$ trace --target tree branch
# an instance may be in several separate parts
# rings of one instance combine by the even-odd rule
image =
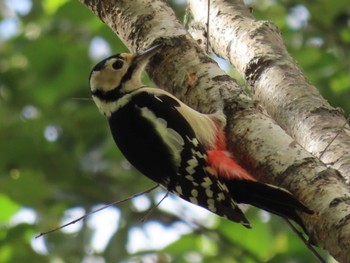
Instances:
[[[254,19],[248,7],[240,0],[231,1],[222,0],[218,1],[211,1],[210,11],[211,15],[210,24],[211,30],[209,36],[211,46],[215,53],[231,62],[245,79],[253,91],[255,100],[262,104],[272,118],[289,134],[308,151],[322,160],[326,164],[338,170],[346,180],[350,184],[350,131],[348,125],[344,126],[346,120],[341,109],[331,107],[327,101],[321,96],[316,88],[309,83],[299,67],[287,52],[278,28],[272,23],[268,21],[259,21]],[[196,26],[192,30],[194,37],[203,40],[203,32],[197,32],[206,29],[206,20],[207,0],[190,0],[190,6]],[[323,151],[330,145],[325,152]]]
[[[344,178],[349,179],[350,163],[350,149],[349,131],[343,126],[346,121],[339,110],[334,109],[320,95],[316,88],[310,85],[301,70],[287,52],[277,28],[270,22],[254,20],[248,8],[240,0],[232,1],[211,1],[210,33],[209,38],[211,47],[218,55],[231,61],[253,89],[255,99],[259,101],[273,118],[307,150],[316,156],[320,156],[328,144],[332,142],[321,160],[332,164],[334,168],[341,171]],[[317,230],[320,246],[327,249],[333,256],[342,262],[346,262],[350,249],[350,228],[349,191],[336,171],[330,171],[334,178],[329,177],[329,173],[325,170],[318,175],[318,188],[314,195],[310,193],[311,187],[304,189],[310,198],[307,202],[314,202],[320,212],[320,222],[323,226]],[[190,0],[189,4],[194,18],[190,32],[199,42],[203,42],[204,31],[206,27],[206,17],[204,12],[207,7],[207,0]],[[334,218],[334,213],[344,212],[340,218]],[[330,209],[318,207],[322,204],[328,204]],[[336,231],[338,238],[329,239]],[[324,197],[326,195],[333,196],[333,200]],[[293,171],[295,178],[299,172]],[[327,231],[322,227],[328,224]],[[277,147],[276,152],[281,148]],[[264,140],[268,138],[264,135]]]

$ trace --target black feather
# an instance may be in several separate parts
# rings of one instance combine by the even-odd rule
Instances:
[[[91,92],[92,95],[98,98],[102,101],[107,102],[112,102],[116,101],[125,95],[125,93],[121,93],[120,90],[120,86],[119,86],[115,88],[106,92],[101,89],[97,89]]]
[[[305,227],[301,219],[297,213],[297,211],[303,212],[309,214],[313,214],[313,212],[304,205],[292,195],[292,194],[285,190],[274,186],[253,181],[241,180],[227,180],[226,183],[228,187],[233,198],[239,203],[251,204],[252,205],[270,212],[277,215],[287,218],[291,219],[297,223],[306,231]]]

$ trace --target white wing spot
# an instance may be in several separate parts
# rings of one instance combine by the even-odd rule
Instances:
[[[212,180],[208,177],[204,177],[204,182],[201,183],[201,185],[203,188],[207,188],[213,184]]]
[[[187,136],[186,136],[189,142],[191,142],[196,148],[199,144],[199,141],[195,138],[192,139]]]
[[[190,166],[186,167],[185,171],[186,170],[189,174],[193,174],[195,173],[195,169],[198,165],[198,163],[197,159],[194,158],[189,160],[188,159],[187,164]]]
[[[221,191],[228,192],[229,192],[228,188],[227,188],[226,184],[224,184],[220,182],[219,181],[218,186],[223,190]]]
[[[213,196],[213,191],[209,188],[208,187],[205,191],[206,194],[208,198],[212,198]]]
[[[182,187],[178,185],[178,186],[175,187],[175,191],[180,195],[183,195]]]
[[[205,171],[212,175],[217,176],[217,175],[216,171],[209,166],[205,166],[207,167],[204,167],[204,171]]]
[[[196,189],[192,189],[191,191],[191,195],[194,197],[198,197],[198,191]]]
[[[189,199],[191,203],[196,204],[197,206],[198,202],[197,198],[193,197],[190,197]]]
[[[223,193],[219,193],[217,199],[218,201],[222,201],[226,199],[224,194]]]
[[[199,141],[195,138],[193,138],[192,141],[191,141],[193,145],[197,147],[199,145]]]
[[[215,202],[214,199],[209,199],[207,200],[208,208],[209,210],[215,213],[217,210],[215,206]]]
[[[194,181],[194,177],[192,175],[188,175],[184,177],[186,178],[186,179],[190,181]]]
[[[193,149],[191,149],[191,151],[192,155],[197,156],[200,158],[207,160],[206,159],[206,155],[204,155],[199,151],[197,151]]]

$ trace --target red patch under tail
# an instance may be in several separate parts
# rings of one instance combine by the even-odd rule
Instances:
[[[219,177],[223,177],[226,179],[236,179],[243,180],[256,181],[256,179],[251,176],[247,171],[233,160],[230,155],[227,151],[217,150],[212,150],[207,152],[208,163],[213,170],[214,174],[215,175]]]
[[[226,146],[225,135],[223,131],[218,127],[216,143],[214,149],[207,152],[207,161],[210,167],[212,168],[214,175],[219,177],[221,176],[227,179],[236,179],[243,180],[256,181],[256,179],[251,176],[248,172],[235,161],[227,150]]]

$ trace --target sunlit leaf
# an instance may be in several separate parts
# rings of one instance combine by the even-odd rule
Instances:
[[[45,11],[48,15],[52,15],[63,5],[70,0],[44,0],[43,2],[43,6]]]
[[[0,205],[1,209],[0,218],[0,222],[8,222],[11,217],[12,217],[14,213],[18,211],[21,205],[13,201],[7,196],[3,194],[0,194]]]

